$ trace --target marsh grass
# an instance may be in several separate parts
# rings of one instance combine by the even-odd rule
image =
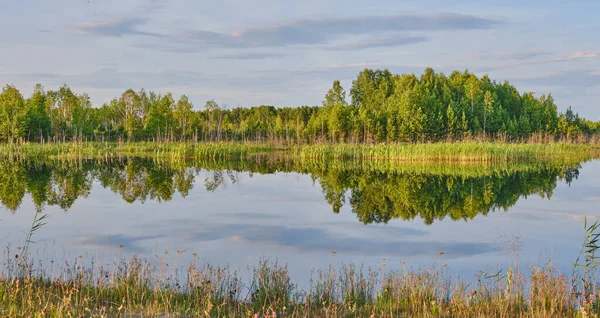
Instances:
[[[186,266],[178,266],[177,262],[166,258],[144,259],[135,256],[128,260],[120,259],[102,265],[78,257],[73,261],[62,260],[59,271],[53,274],[44,270],[42,264],[27,266],[12,254],[5,253],[4,269],[0,275],[0,316],[19,317],[45,316],[50,317],[80,316],[89,317],[133,316],[228,317],[484,317],[582,317],[582,312],[591,317],[598,313],[597,286],[585,294],[575,292],[576,288],[567,276],[559,272],[549,263],[542,267],[532,267],[524,273],[512,268],[491,275],[483,272],[468,280],[452,275],[446,265],[412,269],[403,264],[394,269],[388,269],[385,263],[378,268],[362,268],[350,264],[314,271],[309,284],[305,289],[292,281],[287,266],[281,266],[277,261],[263,260],[255,268],[248,268],[244,278],[243,270],[198,263],[197,257]],[[22,267],[33,268],[33,271],[20,271]]]
[[[600,149],[597,145],[585,144],[575,144],[554,142],[550,143],[512,143],[467,141],[465,142],[443,143],[388,144],[364,145],[343,144],[331,145],[301,145],[292,147],[292,152],[296,157],[322,160],[325,159],[368,160],[376,161],[385,160],[413,161],[495,162],[543,161],[555,158],[574,158],[587,159],[600,156]]]
[[[261,154],[270,152],[276,149],[265,144],[243,143],[153,143],[147,142],[125,143],[115,143],[83,142],[81,143],[66,143],[48,144],[28,143],[16,145],[4,144],[0,145],[0,155],[4,157],[47,158],[76,159],[87,159],[133,157],[174,158],[242,158],[254,154]]]
[[[358,144],[323,144],[284,146],[261,143],[237,143],[233,142],[211,143],[154,143],[146,142],[124,143],[106,143],[92,142],[45,144],[30,143],[18,144],[0,144],[0,156],[7,157],[81,159],[126,157],[145,157],[178,159],[185,158],[237,159],[272,153],[281,153],[293,158],[316,160],[334,159],[338,160],[405,161],[422,162],[426,161],[489,162],[542,161],[559,158],[570,158],[583,160],[600,157],[600,146],[596,144],[576,144],[560,142],[538,143],[511,143],[480,141],[463,141],[443,143],[407,143],[366,145]]]

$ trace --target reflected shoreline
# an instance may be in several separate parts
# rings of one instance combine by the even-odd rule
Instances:
[[[127,203],[154,201],[164,202],[173,200],[176,192],[184,199],[201,181],[205,191],[214,191],[228,184],[237,184],[241,173],[269,175],[284,172],[310,175],[313,182],[320,185],[324,198],[330,205],[334,213],[338,213],[343,206],[348,205],[361,223],[386,223],[394,219],[410,220],[418,218],[429,224],[447,218],[454,220],[469,220],[496,210],[506,210],[523,197],[534,195],[549,199],[559,182],[571,183],[579,177],[580,163],[567,163],[561,164],[539,163],[492,164],[408,163],[396,164],[388,162],[358,161],[326,161],[294,160],[279,156],[258,156],[250,159],[226,160],[213,159],[179,160],[162,160],[143,158],[120,158],[97,160],[0,160],[0,203],[7,209],[14,212],[18,210],[26,194],[30,194],[38,212],[46,206],[57,206],[67,212],[77,199],[89,197],[94,182],[109,189]]]

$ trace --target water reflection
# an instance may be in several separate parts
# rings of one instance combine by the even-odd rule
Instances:
[[[576,163],[554,164],[485,165],[429,164],[409,164],[366,162],[317,162],[288,160],[281,158],[258,158],[250,160],[217,161],[213,160],[178,161],[160,161],[137,158],[123,158],[108,160],[61,161],[57,160],[0,160],[0,201],[7,210],[16,211],[23,201],[25,195],[30,194],[38,211],[43,210],[44,206],[57,206],[67,212],[78,198],[87,198],[95,182],[117,194],[126,202],[171,201],[176,193],[185,198],[200,180],[206,191],[214,191],[221,187],[238,183],[241,173],[248,173],[251,178],[254,173],[269,174],[281,172],[294,172],[311,175],[314,182],[320,184],[325,200],[331,205],[333,213],[338,213],[344,205],[348,205],[361,223],[386,223],[393,219],[421,219],[427,224],[447,218],[454,220],[469,220],[480,214],[485,215],[491,211],[506,210],[517,202],[519,198],[534,195],[549,199],[560,180],[569,184],[578,178],[580,165]]]

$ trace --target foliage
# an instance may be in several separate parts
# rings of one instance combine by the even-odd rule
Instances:
[[[498,83],[485,76],[480,78],[471,73],[454,71],[448,77],[428,67],[420,77],[413,74],[393,74],[387,70],[364,70],[359,73],[350,90],[351,102],[347,102],[345,90],[337,79],[326,94],[322,106],[285,107],[261,106],[228,109],[213,100],[207,101],[204,109],[195,110],[187,96],[183,95],[177,100],[170,92],[162,95],[142,90],[138,92],[128,89],[120,97],[93,108],[86,93],[77,95],[66,84],[55,91],[44,91],[41,85],[37,85],[32,96],[25,100],[16,88],[8,85],[0,96],[0,142],[31,141],[80,141],[84,140],[107,141],[266,141],[293,144],[324,142],[380,143],[455,140],[476,136],[506,140],[519,140],[533,135],[555,140],[586,141],[600,130],[600,123],[582,119],[570,108],[560,114],[551,94],[536,97],[531,93],[520,93],[509,82]]]

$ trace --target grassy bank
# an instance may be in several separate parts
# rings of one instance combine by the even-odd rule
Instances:
[[[250,155],[272,152],[276,149],[265,144],[246,143],[248,144],[236,143],[150,143],[145,142],[129,143],[102,143],[93,142],[89,143],[69,143],[47,144],[29,143],[17,145],[10,145],[6,144],[0,145],[0,152],[3,157],[44,158],[73,159],[89,159],[125,157],[183,158],[243,158]]]
[[[365,145],[355,144],[330,144],[283,146],[275,146],[267,144],[247,143],[135,143],[75,143],[43,144],[29,143],[18,145],[0,144],[0,155],[6,157],[15,156],[33,158],[37,157],[52,158],[102,158],[126,156],[165,158],[243,158],[254,155],[277,152],[300,159],[323,160],[336,159],[340,160],[399,161],[440,161],[487,162],[541,161],[556,158],[570,158],[582,160],[600,156],[600,145],[557,143],[509,143],[468,141],[470,142]]]
[[[239,272],[226,267],[199,266],[194,263],[178,272],[163,260],[150,262],[136,258],[104,265],[86,267],[79,258],[73,263],[63,262],[63,269],[55,279],[44,275],[44,271],[31,267],[20,267],[15,255],[10,255],[8,266],[0,278],[0,317],[31,317],[38,316],[61,317],[69,316],[90,317],[122,316],[249,317],[571,317],[595,316],[599,311],[596,288],[584,293],[577,293],[572,279],[560,273],[549,265],[541,268],[533,267],[526,273],[511,269],[496,275],[481,274],[469,281],[452,277],[445,267],[435,268],[386,270],[383,263],[379,268],[368,270],[351,265],[315,271],[308,287],[301,287],[293,283],[286,266],[266,261],[247,271],[249,279],[244,279]]]
[[[557,143],[510,143],[488,142],[456,142],[454,143],[433,143],[399,144],[355,145],[342,144],[336,145],[310,145],[293,147],[292,151],[294,155],[302,158],[323,159],[355,159],[378,160],[425,161],[450,161],[473,162],[512,162],[519,161],[544,160],[556,158],[581,158],[598,157],[600,153],[600,148],[596,145]]]

